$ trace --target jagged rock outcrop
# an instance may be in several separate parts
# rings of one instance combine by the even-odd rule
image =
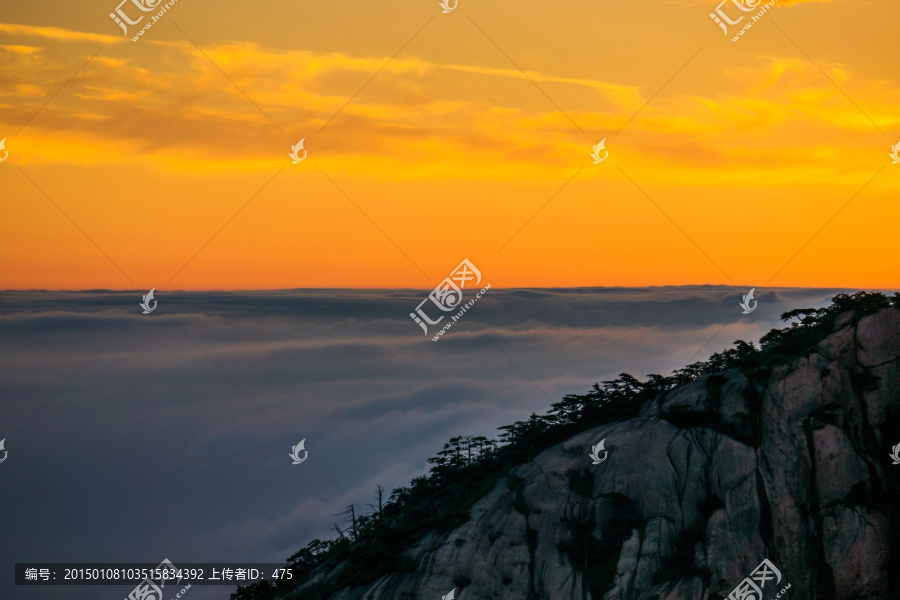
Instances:
[[[900,310],[889,308],[858,319],[849,313],[838,319],[833,333],[804,356],[785,359],[771,367],[731,371],[694,381],[645,404],[636,418],[588,430],[539,454],[533,461],[516,467],[471,509],[469,521],[447,534],[429,533],[405,554],[418,565],[412,573],[385,576],[369,584],[334,592],[330,600],[438,600],[455,587],[457,600],[493,599],[514,600],[711,600],[724,598],[766,558],[781,571],[781,583],[767,582],[763,598],[772,598],[789,583],[788,599],[885,599],[899,596],[897,576],[889,570],[898,557],[900,465],[893,466],[887,453],[900,439]],[[340,568],[319,575],[291,593],[290,599],[304,600],[318,584],[340,582]],[[588,458],[590,447],[605,438],[609,458],[597,466]]]

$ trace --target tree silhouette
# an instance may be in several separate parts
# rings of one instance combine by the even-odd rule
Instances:
[[[376,505],[369,505],[373,513],[359,516],[352,504],[336,516],[348,516],[352,535],[347,535],[336,523],[337,539],[330,541],[314,540],[289,558],[286,565],[296,571],[290,586],[302,584],[322,570],[331,569],[343,564],[342,584],[352,586],[371,581],[387,573],[407,572],[415,568],[403,558],[403,552],[431,531],[446,532],[466,521],[470,507],[483,496],[514,467],[533,458],[540,452],[580,432],[605,424],[634,417],[643,403],[679,386],[708,376],[710,383],[724,371],[738,367],[751,375],[754,369],[765,369],[786,357],[800,356],[809,351],[832,331],[838,318],[849,313],[852,323],[883,308],[900,309],[900,292],[888,297],[880,293],[860,292],[835,296],[829,306],[819,309],[801,308],[782,313],[781,319],[791,324],[785,328],[772,330],[760,338],[760,348],[738,339],[733,347],[711,355],[707,360],[690,364],[666,376],[651,373],[644,382],[624,372],[613,380],[594,384],[586,394],[571,394],[552,404],[547,415],[532,414],[528,419],[499,427],[500,442],[481,436],[456,436],[450,439],[436,455],[428,459],[429,474],[413,478],[409,485],[393,489],[385,503],[383,486],[376,486]],[[250,586],[238,587],[231,600],[271,600],[278,589],[273,582],[258,582]]]

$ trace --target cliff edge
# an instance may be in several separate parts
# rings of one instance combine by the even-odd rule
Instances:
[[[515,600],[715,600],[726,598],[766,559],[776,571],[753,580],[763,588],[763,598],[820,599],[898,598],[898,578],[889,568],[898,556],[900,465],[891,464],[890,449],[900,441],[900,310],[892,306],[864,316],[848,311],[834,320],[832,332],[803,353],[759,368],[737,367],[702,377],[643,402],[635,416],[578,433],[507,472],[468,512],[469,520],[450,531],[428,533],[402,554],[412,571],[385,575],[357,587],[341,586],[346,564],[321,568],[303,584],[278,598],[346,600],[439,599],[453,589],[458,600],[492,599]],[[588,452],[604,439],[607,458],[595,465]]]

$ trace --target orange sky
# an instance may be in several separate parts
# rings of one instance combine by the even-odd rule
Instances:
[[[900,140],[900,87],[895,26],[900,20],[897,0],[780,1],[735,44],[707,17],[719,2],[478,1],[460,0],[456,11],[443,15],[437,2],[217,2],[180,0],[135,44],[108,18],[118,1],[54,1],[0,7],[0,134],[10,155],[0,166],[0,288],[229,289],[319,287],[432,287],[467,257],[494,287],[703,284],[900,288],[896,263],[900,169],[887,155]],[[606,137],[608,161],[592,165],[591,146]],[[294,166],[287,153],[303,137],[309,158]],[[735,18],[740,14],[729,1],[723,9]]]

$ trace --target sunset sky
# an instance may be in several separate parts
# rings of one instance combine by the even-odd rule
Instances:
[[[720,284],[765,287],[785,286],[900,287],[896,262],[900,169],[887,155],[900,139],[900,75],[896,29],[900,8],[896,0],[780,1],[735,44],[708,18],[718,1],[459,1],[457,10],[443,15],[437,0],[316,2],[180,0],[135,44],[109,17],[118,0],[50,1],[0,6],[0,134],[10,155],[0,166],[0,289],[264,289],[310,287],[431,288],[467,257],[494,287]],[[605,137],[609,160],[592,165],[590,148]],[[293,165],[287,153],[303,137],[309,158]]]

